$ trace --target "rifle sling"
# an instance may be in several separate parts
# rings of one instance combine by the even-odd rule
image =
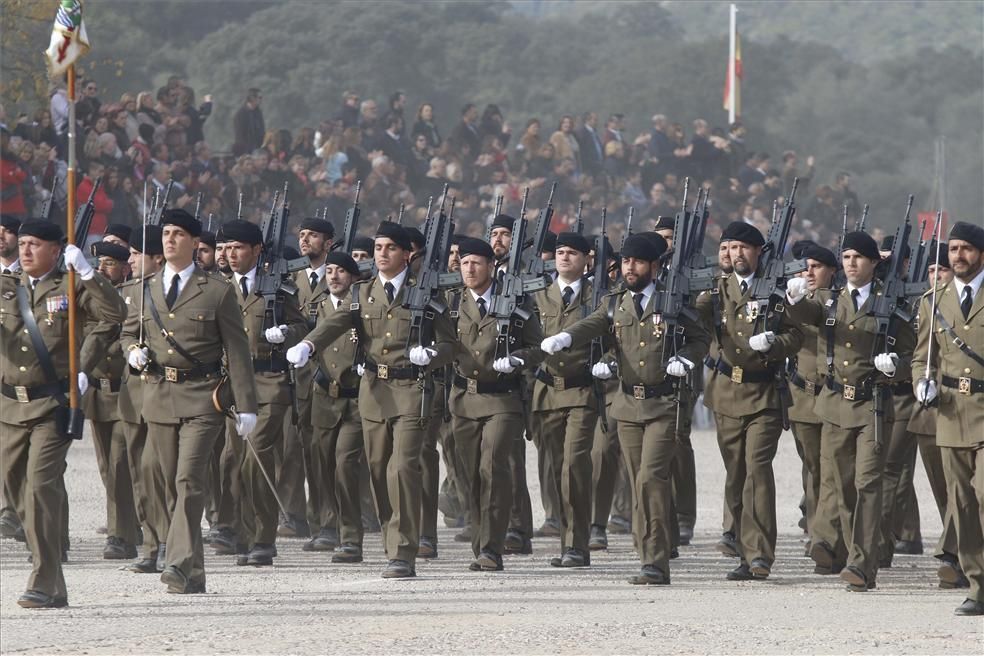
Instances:
[[[965,341],[958,336],[952,326],[946,320],[943,316],[938,307],[935,310],[937,319],[944,331],[951,340],[958,348],[962,352],[975,362],[984,367],[984,358],[969,347]]]
[[[841,289],[834,289],[832,295],[830,304],[826,309],[825,326],[826,348],[826,360],[828,375],[828,379],[833,378],[834,368],[834,351],[835,345],[834,341],[835,333],[836,315]]]
[[[48,385],[56,386],[60,382],[54,365],[52,361],[50,352],[44,342],[31,307],[26,288],[18,283],[17,294],[19,310],[26,329],[29,335],[39,363],[45,376]],[[60,392],[51,396],[61,405],[66,407],[69,403],[68,399]]]
[[[354,356],[353,369],[364,361],[365,355],[362,345],[365,343],[365,328],[361,314],[361,305],[359,301],[359,288],[368,281],[361,281],[353,284],[350,289],[350,315],[357,342]]]
[[[203,367],[206,365],[202,361],[192,355],[177,342],[165,327],[151,295],[149,287],[145,280],[143,287],[145,306],[149,307],[152,316],[166,342],[180,355],[197,367]]]

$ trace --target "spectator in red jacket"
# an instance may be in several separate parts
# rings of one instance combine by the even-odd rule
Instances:
[[[27,178],[27,172],[20,166],[18,157],[9,148],[10,134],[6,127],[0,126],[0,213],[13,216],[19,219],[26,219],[27,211],[22,186]]]
[[[95,235],[102,235],[108,223],[108,214],[112,211],[114,203],[106,194],[104,189],[101,185],[94,198],[94,213],[89,232],[90,236]],[[87,202],[96,180],[103,175],[105,166],[97,161],[93,161],[88,164],[87,172],[77,189],[77,196],[76,201],[78,205]]]

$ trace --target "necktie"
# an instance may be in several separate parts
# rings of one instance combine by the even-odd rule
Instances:
[[[249,294],[248,284],[246,276],[242,276],[240,280],[241,284],[241,289],[244,300],[248,298]]]
[[[4,274],[9,274],[13,272],[8,268],[4,268],[3,271]]]
[[[642,292],[634,294],[633,300],[637,314],[637,316],[641,319],[643,312],[643,304],[644,296]]]
[[[964,286],[963,298],[960,305],[961,310],[965,319],[969,318],[969,314],[973,304],[973,300],[971,295],[972,291],[969,284]]]
[[[858,289],[851,290],[851,294],[854,310],[856,313],[859,308],[859,299],[860,293]]]
[[[742,295],[743,295],[747,292],[748,286],[746,281],[742,280],[740,283],[740,290]]]
[[[394,285],[390,282],[386,282],[384,285],[384,289],[389,303],[392,303],[395,295],[395,289]]]
[[[480,297],[475,300],[478,306],[478,311],[481,318],[485,317],[487,313],[486,304],[484,297]]]
[[[178,288],[180,277],[178,274],[174,274],[171,279],[171,283],[165,298],[166,303],[168,308],[171,309],[178,296]]]
[[[312,271],[310,275],[310,287],[311,291],[314,291],[318,284],[318,275],[316,271]]]
[[[573,290],[571,286],[566,286],[563,291],[562,298],[563,306],[566,308],[570,304],[573,294]]]
[[[342,303],[342,299],[337,299],[336,304],[336,309],[338,309],[341,307]]]

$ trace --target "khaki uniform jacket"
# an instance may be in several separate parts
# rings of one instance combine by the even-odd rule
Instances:
[[[637,316],[631,292],[621,290],[606,296],[594,313],[567,329],[572,338],[571,350],[587,344],[594,338],[613,331],[619,378],[622,384],[629,385],[657,386],[667,381],[664,357],[664,326],[660,317],[653,312],[653,295],[640,320]],[[608,394],[612,401],[609,415],[616,420],[643,423],[665,416],[667,396],[636,400],[632,393],[627,393],[619,386]],[[678,344],[677,354],[693,363],[696,368],[707,353],[709,342],[708,333],[695,322],[682,317],[681,324],[684,330],[682,344]],[[614,296],[616,303],[613,318],[609,322],[608,313],[610,301]]]
[[[86,339],[80,352],[79,369],[89,375],[90,381],[89,389],[82,400],[82,407],[86,418],[98,422],[118,421],[118,392],[111,391],[111,385],[116,384],[122,389],[120,381],[127,364],[120,343],[120,337],[122,322],[114,324],[93,320],[89,320],[85,328],[87,336],[91,335],[93,339]],[[116,289],[122,292],[122,285]]]
[[[924,377],[928,356],[929,341],[933,340],[932,360],[930,364],[930,377],[939,381],[942,375],[954,378],[984,379],[984,367],[962,352],[943,329],[939,322],[930,321],[931,303],[931,292],[921,300],[918,341],[912,365],[915,380]],[[937,428],[936,435],[937,445],[944,447],[980,447],[984,442],[984,393],[961,394],[957,389],[940,385],[938,389],[939,399],[936,415]],[[937,303],[940,313],[957,334],[974,352],[984,357],[984,293],[978,292],[967,319],[961,312],[955,286],[952,281],[937,289]],[[933,323],[933,335],[929,334]]]
[[[269,365],[271,354],[278,352],[285,366],[284,351],[299,342],[308,329],[298,305],[297,295],[284,294],[279,324],[288,326],[286,340],[276,352],[273,345],[266,341],[264,333],[264,312],[266,305],[264,298],[254,293],[244,300],[240,285],[233,283],[244,326],[249,339],[250,356],[254,359]],[[286,405],[291,403],[287,372],[275,373],[266,371],[255,373],[257,400],[260,404],[276,403]]]
[[[522,331],[518,344],[510,349],[510,354],[522,360],[524,364],[511,374],[501,374],[493,369],[496,353],[497,322],[491,314],[480,317],[477,304],[472,294],[467,288],[461,291],[457,329],[458,340],[455,358],[455,371],[457,375],[476,380],[480,383],[507,383],[514,380],[518,386],[524,370],[532,370],[542,361],[545,355],[539,346],[543,339],[543,332],[535,313],[522,326]],[[452,385],[449,404],[452,414],[471,419],[477,419],[501,413],[523,413],[523,407],[519,393],[496,394],[472,393]],[[526,309],[533,311],[532,303],[527,302]]]
[[[572,299],[568,308],[563,306],[561,285],[556,282],[546,289],[535,294],[534,298],[544,334],[555,335],[566,330],[583,318],[586,309],[591,313],[592,287],[587,278],[582,278],[580,293]],[[566,389],[559,391],[536,379],[533,388],[532,402],[535,412],[585,406],[597,411],[598,405],[591,386]],[[565,378],[583,376],[591,381],[591,341],[557,354],[546,356],[542,368],[551,376]],[[602,356],[606,350],[603,346]]]
[[[56,270],[39,283],[32,293],[28,275],[22,271],[17,274],[0,274],[0,347],[3,382],[15,386],[35,387],[48,383],[18,309],[17,287],[22,284],[27,290],[38,327],[59,378],[66,379],[69,374],[68,274]],[[88,282],[76,276],[77,285],[76,298],[78,308],[76,334],[82,341],[80,352],[88,347],[83,331],[84,324],[96,318],[109,326],[120,322],[126,317],[126,308],[122,299],[109,281],[96,272]],[[22,403],[0,394],[0,416],[4,422],[19,425],[49,415],[59,404],[53,396]],[[74,386],[78,381],[68,381]]]
[[[391,368],[410,367],[407,344],[410,332],[411,312],[401,306],[409,285],[416,283],[409,272],[392,303],[388,303],[383,285],[377,276],[357,285],[358,310],[364,330],[365,341],[362,345],[364,353],[373,363]],[[379,422],[402,416],[420,417],[421,391],[417,379],[382,379],[367,369],[360,386],[359,409],[363,419]],[[334,342],[356,326],[352,321],[351,303],[343,303],[342,310],[350,310],[327,315],[304,339],[314,345],[316,352],[331,347]],[[437,352],[426,371],[433,372],[451,361],[455,347],[449,316],[445,312],[436,315],[433,322],[435,339],[432,346]]]
[[[784,318],[771,349],[765,353],[757,352],[749,346],[749,339],[757,332],[761,332],[762,321],[756,324],[748,312],[748,303],[752,300],[749,291],[742,295],[738,275],[733,273],[718,282],[717,289],[721,309],[720,342],[714,332],[711,292],[702,292],[695,303],[703,325],[714,333],[713,342],[719,357],[733,367],[741,367],[744,376],[757,376],[767,374],[770,369],[783,368],[787,358],[798,354],[803,342],[803,335],[798,325]],[[736,383],[722,372],[712,372],[705,386],[704,397],[706,406],[716,413],[735,418],[741,418],[767,410],[780,410],[779,394],[773,381]]]
[[[352,411],[358,417],[358,399],[333,397],[331,391],[336,385],[340,388],[360,388],[361,378],[353,369],[357,348],[357,340],[353,330],[344,333],[329,346],[317,351],[313,364],[297,371],[306,371],[309,379],[314,381],[314,371],[319,367],[331,382],[328,391],[313,381],[312,426],[322,428],[333,428]],[[345,298],[337,309],[333,304],[330,294],[325,294],[323,299],[319,302],[318,321],[320,322],[337,313],[349,314],[350,310],[350,302]]]
[[[890,378],[875,369],[873,362],[877,332],[876,318],[868,314],[875,297],[881,294],[882,284],[876,279],[864,304],[855,312],[850,293],[846,288],[839,290],[821,290],[793,305],[787,305],[788,316],[792,321],[823,327],[826,320],[826,309],[833,294],[839,294],[834,329],[833,380],[840,384],[856,386],[859,391],[864,381],[886,385],[895,385],[912,380],[910,363],[915,341],[915,334],[910,324],[899,324],[896,336],[896,344],[888,350],[897,353],[899,358],[895,375]],[[848,400],[844,394],[825,387],[817,397],[814,413],[824,421],[832,423],[842,428],[853,428],[867,425],[872,419],[872,400]],[[826,369],[827,330],[821,329],[818,334],[817,347],[820,368]],[[896,404],[894,394],[891,402],[885,403],[885,421],[896,421]],[[909,418],[907,413],[900,420]]]
[[[149,298],[156,308],[166,329],[182,348],[206,365],[218,362],[226,355],[229,382],[237,411],[243,413],[257,413],[257,395],[250,353],[249,337],[245,331],[235,285],[220,276],[208,274],[196,267],[171,309],[166,306],[161,273],[147,277]],[[147,422],[173,424],[184,418],[201,416],[216,412],[211,397],[217,383],[216,377],[200,378],[179,383],[168,382],[162,376],[146,372],[141,375],[143,391],[142,414]],[[149,352],[150,361],[161,366],[185,370],[193,368],[194,364],[172,349],[157,326],[149,308],[145,308],[143,320],[145,345]],[[129,314],[123,328],[122,345],[125,352],[138,344],[140,317],[138,296],[129,303]]]
[[[812,382],[817,388],[821,388],[825,379],[826,371],[825,358],[818,358],[818,336],[819,328],[811,323],[799,326],[803,336],[803,344],[796,356],[796,372],[808,383]],[[815,414],[815,407],[816,395],[807,390],[802,390],[790,380],[789,386],[793,400],[793,404],[788,413],[791,421],[813,424],[821,424],[822,420]]]
[[[310,282],[305,269],[295,273],[294,281],[298,288],[298,293],[297,297],[299,308],[305,319],[307,327],[305,333],[314,329],[324,300],[330,297],[326,282],[326,276],[322,276],[314,290],[310,289]],[[312,393],[313,369],[309,367],[303,367],[296,370],[297,390],[298,399],[308,399]]]
[[[131,369],[128,364],[123,369],[117,409],[119,418],[130,423],[138,424],[143,422],[142,413],[143,394],[142,383],[139,372]],[[125,282],[119,289],[129,313],[135,310],[139,313],[139,307],[142,288],[139,278]],[[121,350],[124,354],[124,360],[126,352],[122,350],[122,341]]]

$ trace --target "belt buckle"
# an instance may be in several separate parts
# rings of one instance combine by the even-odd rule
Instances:
[[[380,364],[381,365],[377,365],[377,370],[376,374],[378,378],[385,380],[389,379],[388,365],[384,365]]]
[[[165,366],[164,369],[165,376],[165,380],[169,382],[178,382],[178,370],[173,367],[169,367]]]
[[[467,393],[478,394],[478,383],[477,379],[466,378],[467,384]]]
[[[560,376],[555,376],[553,379],[553,389],[558,392],[565,391],[566,387],[565,379]]]
[[[25,386],[14,386],[15,395],[18,403],[28,403],[30,399],[28,392],[28,388]]]
[[[646,400],[646,390],[644,385],[633,385],[633,395],[634,399],[639,400]]]
[[[739,366],[732,366],[731,382],[741,384],[743,381],[743,368]]]
[[[959,377],[958,380],[958,393],[962,395],[970,395],[972,391],[972,384],[971,378],[967,377]]]
[[[112,384],[110,378],[100,378],[99,381],[100,390],[103,392],[111,392]]]
[[[852,385],[844,385],[843,398],[846,400],[855,400],[856,396],[856,386]]]
[[[805,390],[808,394],[815,395],[816,393],[816,384],[812,381],[807,380],[805,383]]]

